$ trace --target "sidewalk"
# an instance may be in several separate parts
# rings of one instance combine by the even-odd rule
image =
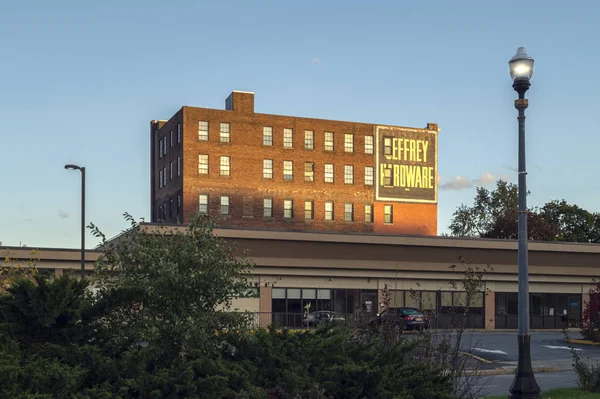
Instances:
[[[566,359],[562,359],[538,361],[532,361],[532,368],[535,373],[548,372],[569,371],[573,370],[573,361],[570,357]],[[508,362],[503,362],[483,364],[481,365],[479,370],[472,370],[471,373],[478,373],[482,375],[493,375],[514,374],[518,363],[517,361],[510,361]],[[600,362],[600,357],[596,357],[594,358],[583,358],[584,361]]]

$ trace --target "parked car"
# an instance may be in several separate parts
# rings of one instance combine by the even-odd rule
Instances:
[[[372,327],[380,326],[387,322],[394,324],[403,330],[417,330],[429,329],[430,325],[429,321],[429,317],[424,314],[416,308],[402,307],[396,308],[388,308],[379,313],[370,320],[369,323]]]
[[[345,322],[345,317],[338,313],[331,311],[316,311],[304,316],[304,325],[311,326],[321,326],[333,322]]]

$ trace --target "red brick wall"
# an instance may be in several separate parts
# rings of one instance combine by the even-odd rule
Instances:
[[[364,137],[374,135],[374,125],[253,113],[253,94],[234,92],[234,107],[238,111],[185,107],[159,131],[169,130],[171,122],[181,114],[183,134],[183,215],[185,223],[198,211],[198,194],[208,194],[211,214],[219,215],[219,196],[230,195],[231,215],[220,219],[219,224],[223,226],[304,230],[393,233],[437,235],[437,204],[394,203],[394,224],[383,225],[383,203],[374,203],[374,186],[364,186],[364,166],[375,166],[375,155],[364,153]],[[220,156],[231,156],[231,177],[219,176]],[[198,175],[198,154],[209,154],[209,175]],[[198,124],[200,120],[209,122],[209,142],[198,141]],[[292,181],[283,181],[283,160],[293,160],[294,177]],[[266,196],[273,198],[273,219],[263,219],[263,200]],[[283,199],[294,199],[294,216],[291,220],[283,218]],[[230,143],[220,143],[220,122],[230,122]],[[293,149],[283,148],[283,128],[293,128]],[[304,182],[304,161],[314,162],[314,182]],[[334,152],[324,151],[324,134],[327,130],[334,132]],[[263,159],[273,159],[273,179],[263,179]],[[324,182],[324,163],[334,163],[334,184]],[[304,200],[314,200],[314,220],[304,220]],[[329,200],[334,201],[334,221],[324,221],[324,203]],[[374,204],[375,221],[369,224],[364,223],[364,204]],[[304,145],[304,130],[314,130],[314,150],[305,150]],[[344,153],[344,133],[352,133],[354,137],[354,153]],[[263,126],[273,127],[273,146],[263,146]],[[344,165],[354,165],[354,184],[344,184]],[[354,222],[344,222],[344,203],[354,203]],[[252,217],[243,217],[244,196],[253,199]],[[172,190],[178,190],[179,186],[174,185]]]
[[[151,177],[152,181],[151,186],[153,201],[151,201],[151,218],[152,222],[156,222],[161,218],[157,213],[159,205],[169,204],[170,200],[173,200],[172,218],[168,212],[164,221],[169,222],[176,222],[183,219],[183,214],[177,215],[177,195],[182,195],[183,169],[183,157],[181,160],[181,176],[177,176],[177,156],[182,157],[183,139],[183,126],[181,126],[181,143],[177,142],[177,126],[181,121],[182,112],[178,111],[169,121],[158,121],[159,129],[152,130],[152,156],[155,164],[151,166],[152,170]],[[165,166],[167,169],[167,184],[161,189],[159,185],[159,173]],[[167,143],[167,153],[161,158],[159,158],[159,140],[166,137]],[[170,169],[170,163],[173,162],[173,177],[171,180]],[[171,146],[171,130],[173,133],[173,146]]]

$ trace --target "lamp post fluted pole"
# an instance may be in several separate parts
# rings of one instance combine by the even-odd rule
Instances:
[[[521,47],[509,63],[513,86],[519,97],[515,102],[515,107],[518,111],[518,355],[518,365],[514,380],[510,390],[509,398],[516,399],[535,399],[540,398],[540,389],[535,379],[531,361],[531,337],[529,331],[529,293],[528,258],[528,236],[527,219],[528,215],[527,204],[525,134],[525,110],[528,106],[528,101],[524,96],[530,85],[530,80],[533,70],[533,59],[527,55],[525,49]]]
[[[65,169],[70,170],[80,170],[82,178],[81,189],[81,278],[84,279],[85,277],[85,167],[81,167],[72,164],[65,165]]]

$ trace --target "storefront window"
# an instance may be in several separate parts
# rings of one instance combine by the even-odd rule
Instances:
[[[391,307],[403,307],[404,305],[404,291],[392,291],[391,294]]]
[[[406,296],[405,300],[406,304],[406,307],[410,307],[420,309],[421,307],[421,292],[419,291],[406,291]]]
[[[422,293],[422,309],[423,311],[434,312],[436,309],[437,299],[436,292],[429,292],[425,291],[423,292]]]

